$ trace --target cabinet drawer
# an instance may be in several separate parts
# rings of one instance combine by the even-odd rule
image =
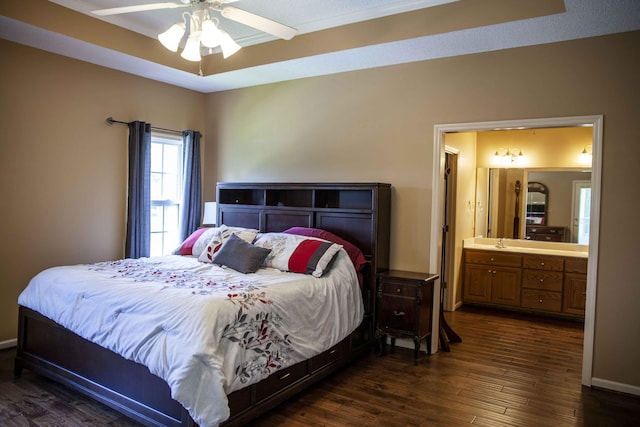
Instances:
[[[565,227],[538,226],[527,226],[525,231],[529,234],[540,234],[561,235],[565,235]]]
[[[256,401],[260,401],[267,397],[271,396],[275,392],[284,388],[306,376],[307,372],[307,362],[304,361],[290,367],[274,373],[266,379],[256,384],[255,393]]]
[[[557,257],[540,256],[530,255],[523,255],[523,268],[532,269],[542,270],[557,271],[563,271],[564,265],[564,259]]]
[[[521,307],[539,310],[557,312],[561,312],[562,304],[562,294],[559,292],[540,291],[528,289],[523,289],[522,294],[521,303]]]
[[[387,295],[400,296],[404,297],[413,298],[417,296],[417,290],[418,288],[414,285],[409,285],[405,283],[400,282],[387,279],[384,279],[381,284],[382,293]]]
[[[383,332],[387,329],[402,331],[414,331],[416,327],[415,313],[416,307],[416,301],[413,299],[398,297],[393,297],[386,295],[380,300],[379,323],[379,327]]]
[[[554,234],[528,234],[527,237],[531,240],[541,241],[562,242],[564,241],[564,237],[562,235]]]
[[[563,284],[563,275],[561,272],[538,270],[528,270],[523,270],[522,283],[523,288],[562,292]]]
[[[587,264],[588,260],[585,258],[565,258],[565,272],[572,273],[587,274]]]
[[[348,353],[349,347],[349,339],[345,339],[330,349],[310,359],[310,371],[313,372],[324,367],[329,365],[334,362],[340,359]]]
[[[465,253],[465,262],[467,263],[514,267],[521,267],[522,261],[522,255],[509,254],[491,251],[481,251],[467,250]]]

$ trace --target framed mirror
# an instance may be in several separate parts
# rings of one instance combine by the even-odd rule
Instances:
[[[526,204],[526,215],[525,219],[527,225],[547,225],[548,195],[548,190],[547,186],[539,182],[529,182],[527,187]]]
[[[579,225],[588,222],[588,213],[581,207],[588,206],[589,198],[579,197],[590,188],[591,171],[567,168],[561,169],[529,168],[525,169],[515,168],[477,168],[476,180],[475,237],[512,238],[515,200],[514,183],[519,179],[523,184],[520,205],[519,238],[527,239],[527,228],[534,226],[554,227],[563,230],[566,237],[564,242],[585,244],[586,237],[580,238],[581,233]],[[576,188],[576,184],[586,183],[584,188]]]

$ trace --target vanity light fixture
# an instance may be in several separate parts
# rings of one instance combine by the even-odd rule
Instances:
[[[585,146],[583,150],[579,156],[579,163],[583,165],[591,165],[592,163],[592,145],[587,145],[589,146]]]
[[[208,8],[203,8],[192,13],[186,12],[183,13],[183,22],[174,24],[166,31],[158,35],[159,41],[168,49],[173,52],[177,51],[178,47],[186,32],[186,27],[187,19],[189,19],[189,31],[187,41],[181,55],[184,59],[191,61],[201,61],[201,45],[210,49],[220,46],[225,59],[240,50],[241,46],[232,39],[227,32],[219,28],[219,20],[211,17]]]
[[[517,148],[498,148],[495,153],[493,157],[493,164],[497,166],[501,166],[505,167],[510,166],[522,166],[524,163],[524,156],[521,149]]]

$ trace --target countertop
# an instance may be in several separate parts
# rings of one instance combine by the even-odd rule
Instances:
[[[499,252],[506,252],[530,254],[552,255],[584,258],[588,258],[588,245],[581,245],[575,244],[526,240],[502,239],[505,246],[504,248],[497,247],[498,239],[494,238],[469,238],[463,240],[463,248],[470,249],[489,250]]]

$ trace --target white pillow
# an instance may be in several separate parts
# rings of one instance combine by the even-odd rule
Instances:
[[[254,245],[272,250],[263,263],[264,267],[270,267],[285,271],[307,274],[317,277],[321,277],[327,270],[338,252],[342,249],[341,245],[321,239],[283,233],[264,233],[259,235],[254,243]]]
[[[233,234],[239,237],[248,243],[252,243],[259,231],[254,229],[249,229],[237,227],[228,227],[224,225],[218,227],[218,231],[212,235],[206,246],[199,256],[199,261],[207,263],[212,263],[216,253],[217,253],[228,238]]]

